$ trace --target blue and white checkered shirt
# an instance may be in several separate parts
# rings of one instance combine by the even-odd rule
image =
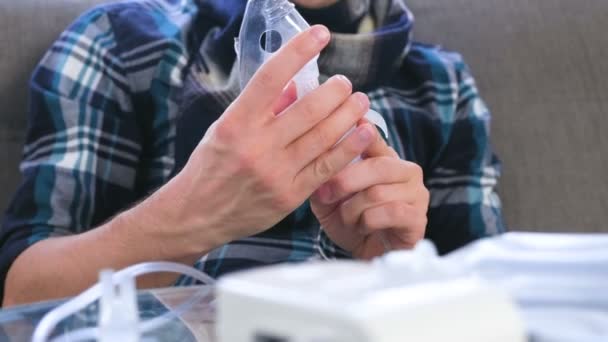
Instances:
[[[52,46],[35,71],[31,80],[30,124],[21,167],[23,181],[5,216],[0,233],[0,281],[2,285],[12,262],[28,247],[44,239],[81,233],[93,229],[165,184],[183,165],[208,128],[238,95],[238,81],[233,67],[235,63],[234,43],[242,18],[245,0],[139,0],[103,5],[88,12],[75,21]],[[374,109],[383,115],[390,127],[389,142],[402,158],[418,163],[425,170],[425,183],[431,193],[427,235],[444,254],[475,239],[503,231],[499,199],[494,191],[499,173],[499,163],[492,152],[489,140],[490,115],[461,56],[432,46],[412,42],[413,16],[399,0],[342,0],[333,6],[319,10],[301,10],[311,23],[323,23],[335,32],[331,43],[319,60],[323,75],[344,74],[352,80],[355,87],[369,94]],[[325,236],[307,203],[267,232],[231,243],[211,252],[197,263],[198,267],[213,276],[253,266],[315,258],[349,257]],[[377,28],[371,33],[359,32],[360,24],[366,16],[372,16]]]

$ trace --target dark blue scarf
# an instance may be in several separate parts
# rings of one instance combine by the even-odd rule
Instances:
[[[332,41],[319,60],[321,72],[326,76],[337,74],[343,74],[350,78],[358,89],[364,90],[376,87],[386,81],[395,70],[390,66],[397,67],[410,42],[413,23],[413,16],[401,0],[342,0],[324,9],[312,10],[298,7],[298,9],[311,25],[324,24],[334,32]],[[202,72],[209,71],[209,63],[221,67],[223,73],[228,75],[233,67],[236,57],[234,49],[234,38],[238,36],[247,0],[198,0],[200,11],[196,33],[198,42],[205,41],[200,58],[197,62]],[[376,24],[372,33],[357,33],[361,21],[368,13]]]

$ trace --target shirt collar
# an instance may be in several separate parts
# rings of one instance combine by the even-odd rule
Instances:
[[[324,78],[336,74],[342,74],[348,77],[353,83],[354,87],[360,90],[364,90],[381,85],[387,82],[400,65],[403,58],[409,49],[412,39],[413,15],[401,0],[342,0],[327,8],[315,10],[299,9],[311,24],[324,24],[333,30],[332,40],[319,59],[319,67]],[[372,20],[375,27],[372,32],[365,33],[359,32],[360,24],[367,15]]]

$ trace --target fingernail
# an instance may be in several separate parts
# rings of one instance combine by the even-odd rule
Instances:
[[[342,75],[337,75],[336,78],[345,83],[348,87],[352,87],[352,83],[351,82],[346,76]]]
[[[368,96],[364,94],[359,92],[354,95],[356,99],[360,105],[362,109],[363,109],[367,108],[370,104],[370,102]]]
[[[318,26],[313,27],[312,32],[313,36],[317,39],[318,43],[323,44],[324,44],[328,41],[330,37],[330,33],[328,29],[324,26],[320,25],[316,25]]]
[[[369,126],[370,125],[366,125],[359,127],[357,130],[357,135],[362,145],[365,145],[372,141],[373,135],[373,134]]]

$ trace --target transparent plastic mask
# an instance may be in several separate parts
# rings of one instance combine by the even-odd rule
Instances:
[[[258,69],[282,46],[298,34],[311,27],[295,8],[293,4],[286,0],[248,0],[240,34],[235,46],[238,56],[240,84],[241,90],[244,89]],[[310,61],[292,78],[296,86],[298,98],[302,97],[319,86],[319,77],[318,56]],[[388,127],[382,116],[371,109],[365,116],[367,120],[374,124],[381,130],[385,137],[388,137]]]
[[[285,0],[249,0],[246,10],[239,38],[237,42],[237,50],[239,57],[239,72],[241,89],[244,89],[255,73],[280,47],[297,35],[310,27],[303,17],[298,13],[293,4]],[[299,98],[305,95],[319,86],[319,71],[316,57],[307,64],[294,78]]]

